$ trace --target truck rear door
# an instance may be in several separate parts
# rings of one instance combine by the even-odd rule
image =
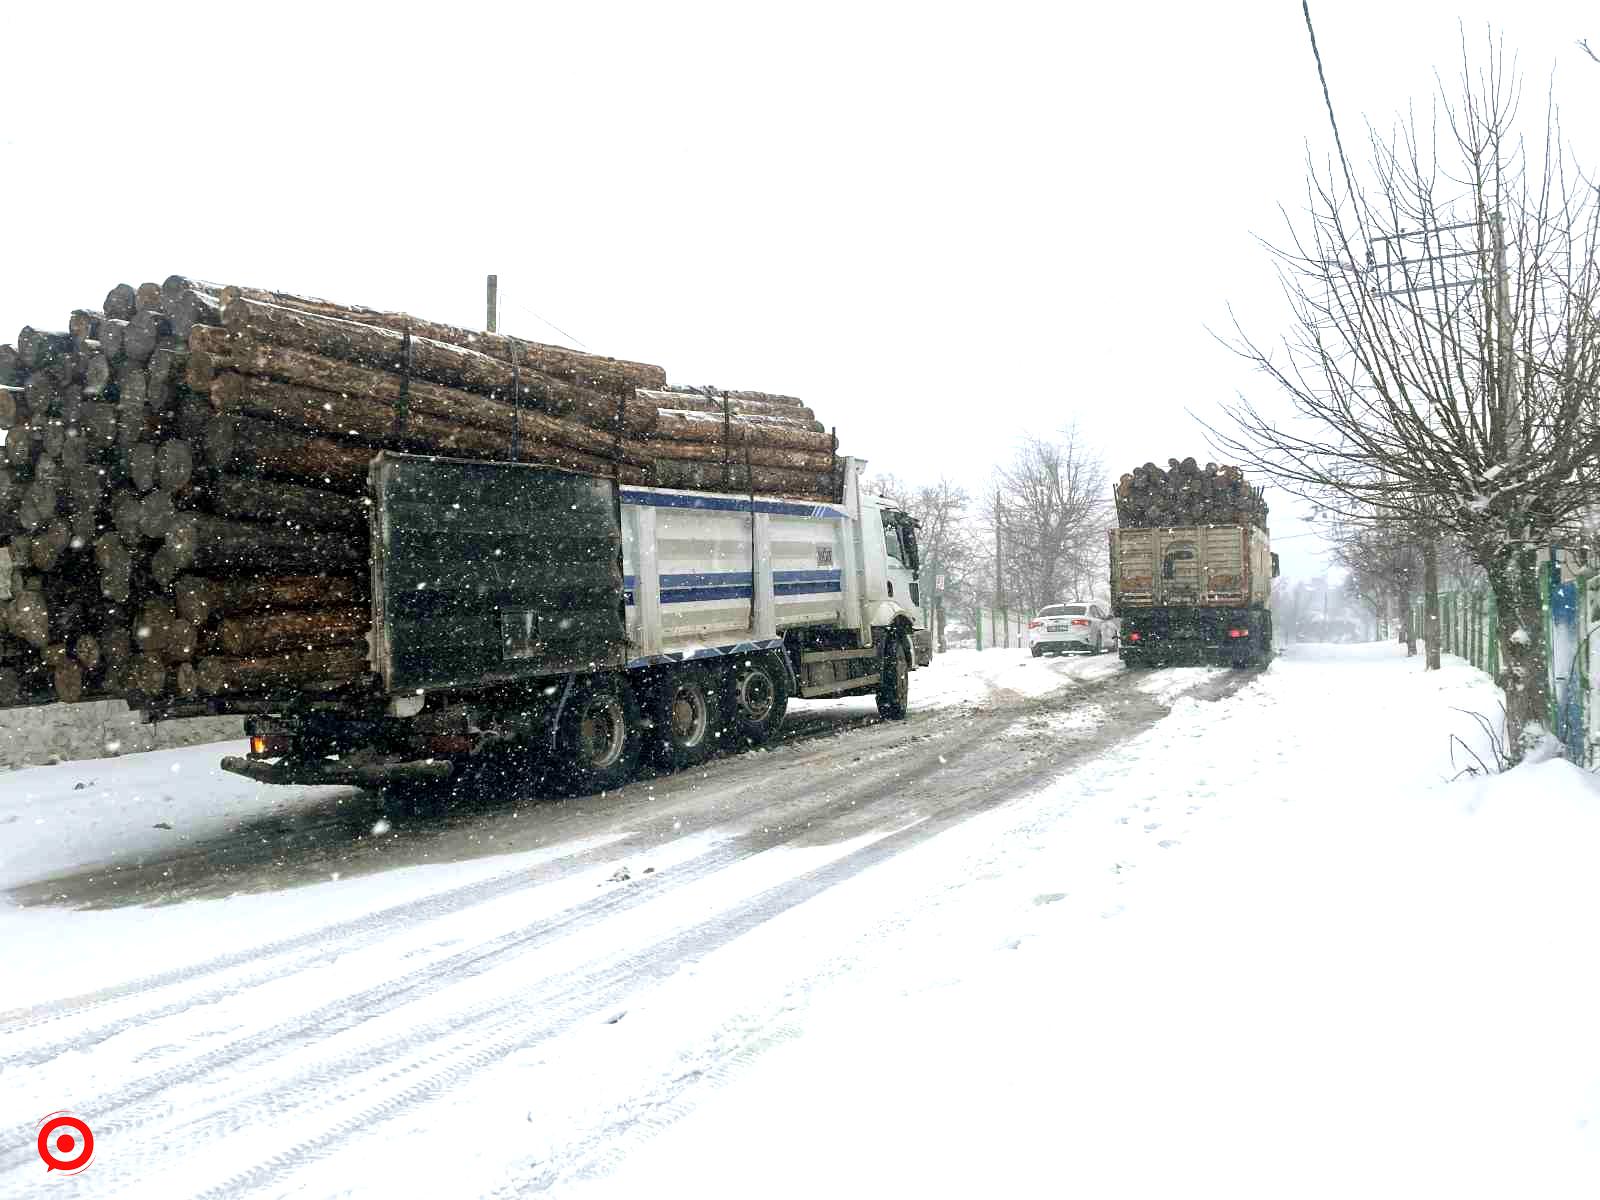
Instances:
[[[468,687],[624,665],[626,658],[619,501],[613,481],[536,465],[452,460],[383,452],[372,463],[374,663],[389,692]]]

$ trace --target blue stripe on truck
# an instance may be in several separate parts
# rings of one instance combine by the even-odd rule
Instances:
[[[752,593],[749,571],[664,574],[661,578],[661,603],[667,604],[750,598]],[[781,596],[837,593],[843,591],[840,569],[774,571],[774,593]],[[624,578],[625,604],[635,604],[636,576],[629,575]]]

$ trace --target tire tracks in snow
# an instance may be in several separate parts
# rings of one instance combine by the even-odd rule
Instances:
[[[131,1028],[176,1014],[193,1005],[214,1003],[287,974],[312,967],[347,954],[352,945],[366,946],[374,936],[390,937],[587,867],[616,865],[644,849],[637,833],[610,838],[602,845],[551,858],[538,864],[380,910],[276,941],[65,999],[28,1006],[0,1014],[0,1041],[39,1027],[71,1021],[93,1011],[133,998],[196,983],[241,967],[259,968],[245,977],[205,991],[182,994],[165,1003],[127,1014],[96,1028],[76,1032],[53,1043],[0,1054],[0,1071],[14,1066],[39,1065],[64,1052],[89,1048]],[[928,734],[864,715],[862,723],[900,734],[890,745],[877,747],[875,758],[909,749]],[[842,728],[836,720],[820,719],[803,725],[798,735],[786,734],[781,745],[803,746]],[[758,772],[767,788],[784,787],[783,772],[773,778],[747,754],[719,760],[737,773]],[[797,777],[784,792],[764,798],[768,806],[792,801],[816,786]],[[679,832],[682,836],[703,832],[725,819],[726,813],[715,813]],[[786,765],[802,768],[804,761]]]
[[[771,848],[817,838],[819,822],[862,815],[863,802],[896,798],[937,772],[959,781],[934,804],[920,804],[921,819],[815,869],[756,894],[729,910],[603,964],[588,961],[529,990],[490,998],[375,1045],[362,1046],[290,1078],[270,1080],[182,1127],[187,1132],[154,1152],[189,1155],[196,1143],[226,1138],[247,1123],[329,1108],[359,1107],[354,1115],[317,1125],[318,1132],[228,1180],[218,1196],[268,1184],[355,1133],[449,1089],[511,1052],[545,1041],[609,1009],[646,979],[711,951],[855,874],[978,813],[1023,793],[1040,779],[1103,750],[1105,739],[1063,744],[1055,754],[1023,759],[994,736],[1021,715],[1074,705],[1100,692],[1127,693],[1120,707],[1145,709],[1127,724],[1107,716],[1114,741],[1138,733],[1167,709],[1127,684],[1131,677],[1120,673],[1023,705],[974,714],[957,712],[939,724],[954,726],[920,764],[906,765],[902,753],[928,737],[913,726],[871,755],[872,761],[851,763],[838,786],[796,770],[797,779],[744,818],[801,801],[805,793],[832,792],[755,835],[737,839],[668,873],[578,905],[531,929],[514,930],[447,958],[145,1076],[77,1107],[98,1114],[107,1135],[143,1128],[172,1114],[160,1097],[168,1087],[334,1038],[460,981],[488,973],[531,950],[565,939]],[[435,908],[456,911],[540,881],[537,871],[511,873],[433,898]],[[162,986],[223,969],[264,953],[254,949],[160,977]],[[419,906],[401,906],[336,926],[341,945],[381,928],[386,914]],[[279,955],[310,947],[329,935],[324,929],[274,944]],[[83,997],[78,1011],[136,992],[136,984]],[[119,1029],[180,1011],[197,997],[124,1020]],[[638,849],[614,843],[573,857],[623,858]],[[0,1157],[0,1171],[31,1164],[31,1153]],[[18,1129],[11,1144],[28,1147],[28,1129]],[[761,767],[752,772],[770,789],[776,781]],[[390,1096],[361,1106],[363,1098],[386,1088]],[[558,875],[560,859],[542,865],[545,876]],[[248,984],[218,990],[231,996]]]
[[[86,1111],[107,1114],[159,1096],[166,1088],[274,1051],[348,1029],[498,965],[511,957],[572,935],[660,895],[691,884],[762,851],[815,835],[818,824],[856,812],[862,803],[880,793],[891,778],[909,781],[945,768],[935,757],[908,772],[898,751],[914,747],[919,739],[910,735],[902,746],[886,748],[870,764],[856,764],[840,794],[813,801],[761,834],[756,845],[738,837],[685,866],[651,877],[651,883],[606,893],[531,929],[513,930],[410,973],[324,1005],[168,1067],[106,1095],[79,1104]],[[94,1031],[100,1041],[163,1016],[176,1016],[195,1003],[219,1001],[257,984],[280,978],[286,968],[281,964],[242,983],[199,996],[189,995]],[[405,905],[336,926],[338,945],[318,945],[315,932],[281,944],[311,951],[294,969],[348,952],[346,944],[370,932],[387,931],[383,919]],[[514,873],[447,893],[432,915],[447,915],[531,885],[528,873]],[[991,722],[978,719],[945,747],[951,759],[992,736]],[[44,1055],[85,1049],[85,1034],[68,1041],[17,1053],[0,1064],[33,1063]],[[800,772],[789,790],[791,803],[804,793],[833,790]],[[109,1134],[145,1123],[101,1119]],[[245,951],[217,961],[233,964],[263,953]],[[216,963],[170,975],[214,974]],[[10,1131],[16,1145],[28,1143],[26,1127]],[[109,990],[123,996],[139,984]],[[0,1170],[14,1165],[0,1152]],[[516,1007],[527,1003],[526,994],[511,1001]],[[769,796],[764,808],[783,801]],[[613,854],[603,865],[627,856]],[[409,1038],[395,1053],[411,1046]]]

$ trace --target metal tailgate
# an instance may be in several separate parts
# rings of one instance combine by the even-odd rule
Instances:
[[[372,462],[374,661],[388,691],[480,686],[497,682],[623,665],[626,659],[619,498],[613,481],[536,465],[454,460],[383,452]]]

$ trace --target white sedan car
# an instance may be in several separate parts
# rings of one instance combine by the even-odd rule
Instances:
[[[1119,624],[1105,605],[1094,602],[1077,602],[1045,606],[1028,625],[1028,639],[1033,657],[1039,657],[1048,651],[1054,653],[1077,652],[1096,654],[1116,648]]]

